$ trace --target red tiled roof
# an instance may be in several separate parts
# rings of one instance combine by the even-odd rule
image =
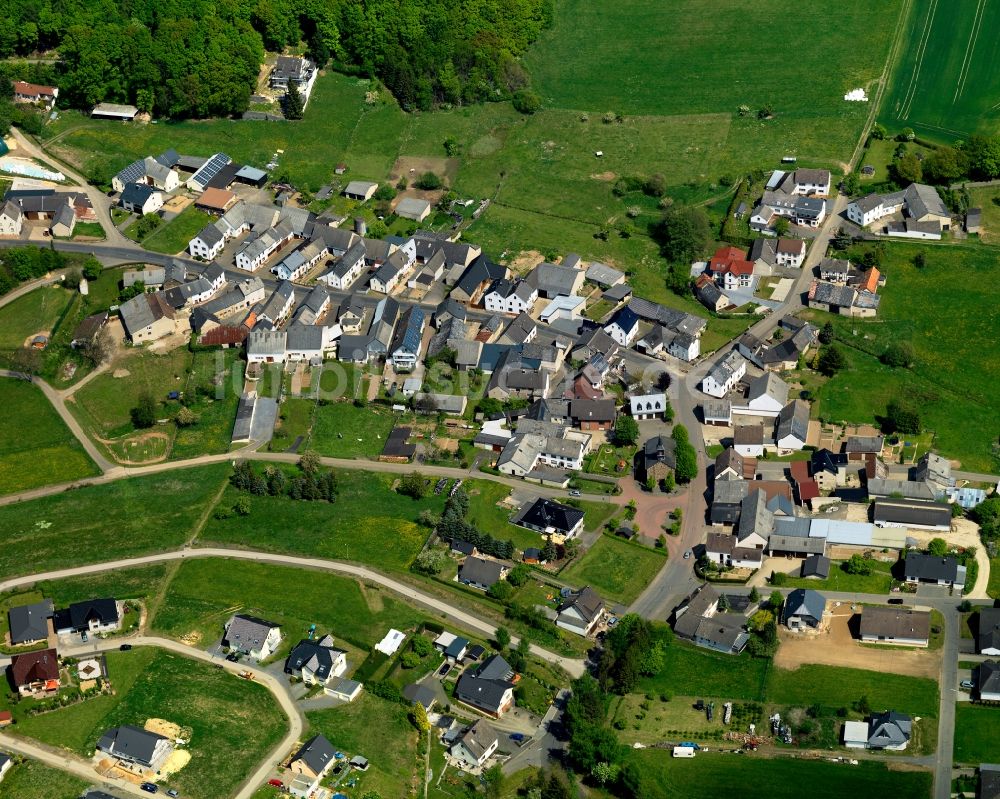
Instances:
[[[880,277],[880,273],[878,269],[873,266],[865,275],[865,279],[859,288],[874,293],[877,291],[878,284]]]
[[[819,497],[820,494],[817,482],[813,479],[809,479],[798,483],[797,486],[800,502],[804,502]]]
[[[746,253],[738,248],[730,246],[718,249],[709,263],[709,270],[714,273],[719,274],[731,273],[736,274],[752,274],[753,264],[746,260]]]
[[[795,482],[800,483],[809,479],[809,466],[807,461],[792,461],[790,464],[790,472],[792,477]]]
[[[249,333],[248,328],[242,325],[236,326],[220,326],[212,329],[204,334],[201,338],[199,344],[206,346],[216,346],[240,344],[246,339]]]
[[[13,81],[13,87],[15,94],[42,96],[54,96],[55,92],[55,88],[53,87],[28,83],[23,81]]]
[[[48,649],[14,656],[11,662],[11,672],[14,683],[17,687],[40,681],[59,680],[59,671],[57,653],[55,649]]]

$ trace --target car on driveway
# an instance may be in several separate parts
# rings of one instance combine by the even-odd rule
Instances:
[[[275,787],[284,787],[283,782],[279,779],[273,778],[268,781],[268,785]]]
[[[520,743],[524,741],[526,737],[523,733],[509,733],[509,739],[517,743]]]
[[[125,643],[120,645],[119,650],[122,651],[129,651],[133,648],[131,644],[130,644]]]
[[[441,666],[438,672],[438,676],[443,677],[447,675],[451,669],[451,664],[446,663]]]
[[[139,785],[140,789],[148,793],[154,794],[158,792],[159,789],[157,785],[149,782],[144,782]]]
[[[684,552],[683,557],[686,560],[691,558],[692,556],[692,551],[689,549]]]
[[[973,689],[973,684],[972,680],[966,680],[961,681],[960,686],[962,689],[969,690]]]

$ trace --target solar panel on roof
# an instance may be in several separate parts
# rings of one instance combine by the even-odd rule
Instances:
[[[192,176],[191,180],[200,185],[205,186],[227,165],[231,162],[230,157],[223,153],[218,153],[214,155]]]

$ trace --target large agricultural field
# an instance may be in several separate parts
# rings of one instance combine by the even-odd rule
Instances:
[[[287,719],[266,688],[173,653],[147,648],[125,653],[111,652],[106,655],[109,675],[116,694],[98,697],[55,712],[36,716],[19,723],[16,733],[87,756],[98,738],[108,728],[124,724],[143,725],[149,718],[161,719],[179,725],[187,734],[190,762],[165,782],[187,796],[208,799],[228,795],[245,779],[245,764],[259,762],[287,730]]]
[[[816,312],[806,312],[820,327],[829,320],[834,325],[838,342],[848,359],[848,366],[823,385],[812,408],[813,416],[830,421],[874,423],[892,398],[906,398],[919,410],[924,429],[934,431],[934,449],[961,462],[963,470],[989,472],[998,468],[993,446],[997,439],[1000,399],[992,388],[1000,378],[1000,349],[995,330],[995,307],[1000,296],[991,279],[996,267],[996,253],[989,248],[972,245],[926,247],[895,242],[887,248],[884,270],[888,276],[878,319],[857,320]],[[890,342],[908,341],[914,349],[915,363],[911,369],[892,369],[878,360]],[[924,251],[927,265],[921,269],[913,265],[915,254]]]
[[[49,484],[65,482],[98,474],[97,468],[39,388],[24,381],[4,377],[0,382],[0,403],[4,408],[5,423],[0,428],[0,494],[13,493]]]
[[[987,0],[923,0],[913,3],[892,75],[889,91],[884,99],[880,114],[880,120],[894,132],[908,126],[925,138],[947,141],[966,138],[968,134],[994,132],[1000,119],[1000,52],[996,46],[997,32],[1000,28],[1000,6]]]

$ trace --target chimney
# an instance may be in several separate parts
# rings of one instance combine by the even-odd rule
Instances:
[[[358,235],[364,237],[367,233],[367,227],[365,219],[362,217],[355,217],[354,222],[354,232]]]

